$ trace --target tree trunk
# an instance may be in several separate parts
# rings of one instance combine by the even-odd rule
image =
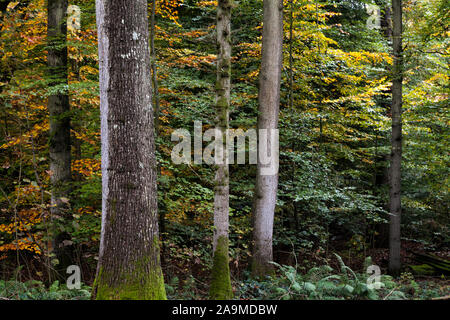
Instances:
[[[388,6],[387,6],[384,11],[382,15],[381,24],[381,29],[384,35],[387,39],[391,39],[392,37],[392,27],[391,8]]]
[[[70,236],[66,233],[61,233],[57,227],[58,221],[62,221],[67,212],[71,178],[71,152],[70,129],[70,109],[68,93],[68,78],[67,63],[68,59],[67,42],[67,14],[68,0],[48,0],[48,8],[47,35],[48,39],[47,74],[49,81],[48,87],[51,94],[48,98],[48,107],[50,118],[49,146],[51,195],[51,206],[50,210],[52,221],[52,250],[59,262],[55,269],[55,277],[60,278],[65,276],[65,268],[72,263],[70,249],[62,244],[64,240],[68,240]]]
[[[99,52],[102,154],[102,227],[100,249],[96,280],[94,286],[94,298],[99,299],[140,299],[145,300],[166,298],[162,272],[160,267],[157,204],[156,169],[153,118],[153,110],[151,102],[150,57],[147,9],[147,0],[135,0],[132,6],[127,0],[96,0]]]
[[[255,194],[253,205],[253,238],[252,275],[257,276],[263,276],[273,272],[273,267],[269,262],[273,260],[272,240],[274,215],[278,183],[278,169],[275,173],[268,175],[263,174],[266,167],[261,160],[261,136],[261,129],[267,129],[267,143],[269,147],[278,143],[278,136],[273,136],[270,132],[278,128],[282,58],[283,20],[282,22],[283,8],[282,0],[264,0],[262,47],[262,57],[259,88],[259,104],[258,127],[260,138],[258,142],[258,158]]]
[[[155,108],[154,109],[154,120],[155,132],[157,136],[159,133],[159,120],[160,106],[159,91],[159,87],[157,78],[157,74],[156,53],[154,41],[155,37],[155,32],[156,32],[155,28],[156,0],[152,0],[151,28],[150,29],[150,43],[151,65],[152,75],[153,91]]]
[[[217,65],[216,96],[216,127],[223,138],[222,149],[222,158],[220,163],[216,163],[214,210],[213,262],[212,275],[210,290],[210,299],[221,300],[231,299],[233,295],[230,278],[228,234],[229,230],[229,169],[227,160],[226,135],[229,124],[230,91],[231,75],[231,0],[219,0],[217,11],[217,44],[218,48]]]
[[[394,61],[393,72],[392,95],[392,106],[391,110],[392,120],[392,136],[391,141],[392,145],[391,152],[390,177],[390,228],[389,245],[390,249],[389,264],[389,270],[391,274],[398,275],[401,267],[400,255],[401,243],[401,233],[400,229],[401,219],[401,169],[402,147],[402,122],[401,118],[402,110],[402,93],[403,71],[402,42],[402,0],[392,0],[393,12],[393,47]]]

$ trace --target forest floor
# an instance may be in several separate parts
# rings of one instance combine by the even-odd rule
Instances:
[[[414,253],[430,253],[423,244],[412,241],[402,241],[402,261],[403,269],[400,277],[394,278],[387,275],[389,249],[385,248],[373,248],[359,251],[346,249],[344,243],[334,243],[329,252],[311,251],[296,252],[296,256],[286,248],[274,248],[274,257],[277,263],[274,276],[266,279],[252,279],[249,272],[248,258],[233,257],[230,263],[232,285],[236,299],[244,300],[277,299],[303,300],[314,299],[327,299],[378,300],[389,299],[428,300],[450,296],[450,282],[448,274],[419,274],[410,268],[418,263],[414,258]],[[89,299],[95,268],[86,264],[82,270],[84,282],[81,290],[68,290],[64,283],[55,282],[51,285],[45,285],[42,276],[42,272],[31,272],[33,265],[23,265],[19,272],[4,269],[0,281],[0,299],[41,300]],[[201,256],[168,254],[168,250],[162,260],[168,298],[186,300],[207,300],[209,296],[209,272],[211,262]],[[368,275],[364,269],[370,256],[372,265],[380,266],[382,287],[378,290],[368,290],[366,286]],[[448,260],[450,251],[437,251],[432,254]],[[323,280],[329,278],[333,281]]]

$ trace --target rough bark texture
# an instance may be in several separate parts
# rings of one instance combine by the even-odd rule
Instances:
[[[99,260],[94,288],[94,296],[98,299],[166,299],[162,272],[160,266],[158,228],[155,149],[154,140],[153,113],[151,99],[150,60],[147,9],[147,0],[135,0],[132,6],[127,0],[96,0],[99,48],[102,152],[102,194],[102,227]]]
[[[229,127],[230,86],[231,80],[231,14],[232,4],[231,0],[219,0],[217,11],[217,44],[218,48],[217,67],[216,94],[216,128],[220,130],[223,138],[222,153],[222,162],[216,165],[214,209],[213,263],[212,276],[210,290],[210,298],[218,300],[229,299],[233,296],[230,277],[228,246],[229,216],[229,168],[226,160],[228,151],[226,147],[226,131]]]
[[[68,93],[68,78],[67,63],[68,59],[66,15],[68,4],[68,0],[48,0],[48,15],[47,26],[48,48],[47,63],[48,67],[47,74],[50,94],[47,102],[50,118],[49,143],[51,194],[51,215],[54,222],[63,219],[68,210],[67,199],[69,198],[71,177],[71,152],[70,129],[70,109]],[[55,269],[55,278],[65,277],[65,268],[71,264],[71,257],[70,248],[62,246],[63,241],[70,238],[68,234],[59,232],[55,224],[52,233],[52,250],[59,262]]]
[[[260,73],[258,129],[277,129],[278,125],[280,94],[280,86],[282,59],[283,21],[282,23],[283,5],[281,0],[264,0],[264,10],[262,44],[262,61]],[[261,172],[263,166],[258,156],[257,174],[256,181],[255,194],[253,206],[253,242],[252,272],[254,276],[264,276],[273,272],[273,267],[269,262],[273,260],[272,239],[274,214],[278,183],[278,173],[273,175],[262,175]],[[272,135],[268,133],[268,146],[272,145],[275,142],[271,140]]]
[[[402,147],[402,93],[403,71],[402,44],[402,0],[392,0],[393,12],[393,48],[394,60],[393,73],[392,96],[392,106],[391,110],[392,120],[392,134],[391,143],[392,143],[390,167],[390,226],[389,245],[390,249],[389,264],[389,270],[391,274],[398,275],[401,267],[400,255],[401,243],[401,232],[400,228],[401,220],[401,169]]]

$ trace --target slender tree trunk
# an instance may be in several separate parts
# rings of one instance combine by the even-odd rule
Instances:
[[[392,25],[391,8],[388,6],[387,6],[384,11],[382,16],[381,23],[381,29],[384,35],[387,39],[391,39],[392,37]]]
[[[151,94],[149,36],[147,12],[147,0],[135,0],[131,6],[127,0],[97,0],[96,5],[99,46],[101,119],[102,153],[102,228],[99,259],[96,280],[94,286],[94,298],[99,299],[144,299],[166,299],[163,277],[160,265],[157,204],[156,171],[152,101]]]
[[[160,103],[159,88],[157,72],[157,60],[155,43],[156,23],[156,0],[152,0],[152,9],[150,25],[150,49],[151,61],[152,79],[153,91],[154,113],[154,119],[155,135],[158,136],[160,128],[159,121],[160,107]],[[166,209],[163,201],[161,206],[159,208],[159,229],[162,236],[165,232],[165,213]],[[161,244],[161,263],[163,267],[165,264],[165,255],[166,249],[163,241]],[[160,177],[161,169],[159,162],[157,168],[158,178]],[[156,144],[156,149],[158,146]]]
[[[228,234],[229,230],[229,169],[227,159],[226,136],[229,125],[230,88],[231,78],[231,20],[232,0],[219,0],[217,11],[217,44],[218,48],[217,65],[216,96],[216,126],[223,138],[222,151],[222,158],[220,163],[216,164],[214,208],[213,263],[210,291],[210,298],[218,300],[231,299],[233,295],[230,278]]]
[[[52,93],[48,98],[48,107],[50,118],[49,146],[51,195],[51,214],[54,224],[52,228],[52,250],[59,262],[55,269],[55,277],[60,278],[65,276],[65,268],[70,264],[71,256],[70,249],[61,244],[71,237],[66,233],[61,233],[55,225],[64,218],[67,212],[71,178],[71,152],[70,129],[70,109],[68,93],[68,77],[67,64],[68,60],[67,41],[67,14],[68,0],[48,0],[48,18],[47,22],[48,52],[47,60],[48,68],[49,89]]]
[[[270,134],[273,130],[278,129],[281,71],[282,67],[283,11],[283,3],[279,0],[264,0],[262,47],[262,59],[260,72],[258,129],[260,133],[263,128],[267,130],[267,146],[278,145],[278,136]],[[273,267],[269,262],[273,260],[273,253],[272,244],[274,213],[278,186],[278,172],[268,175],[263,174],[266,167],[261,160],[261,134],[258,143],[259,148],[255,194],[253,205],[253,238],[252,271],[253,276],[263,276],[273,272]]]
[[[154,109],[155,117],[154,115],[154,120],[155,132],[157,136],[159,133],[159,120],[160,106],[159,91],[159,87],[157,77],[157,63],[155,45],[154,41],[155,37],[155,18],[156,4],[156,0],[152,0],[151,28],[150,29],[150,41],[151,67],[152,73],[153,95],[155,108]]]
[[[403,71],[402,34],[402,0],[392,0],[393,12],[393,48],[394,60],[393,73],[392,96],[392,106],[391,110],[392,118],[392,136],[391,140],[392,146],[391,153],[390,176],[390,211],[391,215],[390,222],[390,229],[389,244],[390,248],[389,265],[389,270],[391,274],[398,275],[401,267],[400,251],[401,247],[401,232],[400,228],[401,220],[401,169],[402,147],[402,93]]]
[[[293,0],[291,0],[290,2],[290,6],[289,27],[289,107],[292,112],[293,108],[293,92],[294,92],[293,88],[294,84],[293,63],[293,26],[294,18],[293,14],[294,8],[294,4]]]
[[[295,122],[294,117],[296,113],[294,109],[294,77],[293,62],[294,64],[293,55],[293,37],[294,25],[293,27],[294,19],[294,1],[292,0],[290,1],[289,20],[289,107],[291,115],[291,124],[292,128],[295,128]],[[299,224],[298,217],[297,207],[295,203],[292,203],[293,213],[294,226],[293,230],[298,231]],[[295,185],[296,173],[296,162],[293,160],[291,164],[292,168],[291,182],[293,187]],[[293,137],[291,147],[294,154],[296,151],[296,139]]]

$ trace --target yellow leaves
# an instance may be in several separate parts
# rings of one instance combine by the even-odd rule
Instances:
[[[392,65],[392,60],[391,56],[387,53],[372,52],[364,51],[350,52],[346,52],[340,49],[330,49],[329,53],[340,59],[342,61],[347,63],[351,67],[365,67],[364,64],[380,64],[384,62]]]
[[[14,1],[16,2],[10,2],[7,6],[7,11],[9,12],[13,10],[20,2],[18,1]]]
[[[34,125],[32,129],[26,133],[18,137],[12,139],[8,142],[0,146],[0,150],[3,149],[7,149],[13,146],[23,143],[30,143],[31,138],[35,139],[37,137],[43,133],[48,131],[49,129],[49,124],[47,120],[43,123]]]
[[[256,79],[259,75],[259,71],[261,70],[255,70],[253,71],[248,74],[248,78],[251,79]]]
[[[157,1],[156,6],[156,14],[160,15],[164,18],[166,18],[170,20],[178,26],[181,26],[178,21],[179,19],[178,11],[178,7],[183,3],[183,0],[160,0],[162,1]]]
[[[348,94],[350,95],[340,97],[336,99],[326,99],[322,101],[325,103],[332,103],[330,104],[339,103],[350,102],[361,103],[365,103],[369,106],[375,104],[372,98],[376,95],[380,95],[385,94],[386,91],[390,89],[390,83],[386,81],[386,78],[383,78],[379,80],[374,80],[370,82],[364,87],[359,87],[359,91],[355,92],[355,94]]]
[[[337,82],[337,79],[328,77],[326,77],[322,80],[327,84],[330,84],[334,82]]]
[[[409,90],[406,90],[404,97],[404,103],[407,108],[412,109],[429,104],[432,104],[447,100],[449,94],[442,90],[441,88],[447,84],[450,80],[448,75],[440,73],[435,73],[428,78]],[[408,110],[404,113],[408,116]]]
[[[197,2],[197,5],[200,7],[208,7],[212,6],[216,7],[218,4],[217,0],[201,0]]]
[[[86,133],[79,131],[71,130],[71,133],[74,134],[75,138],[82,141],[90,144],[94,146],[97,145],[98,142],[100,138],[100,132],[92,132]]]
[[[362,160],[361,158],[362,162],[372,165],[374,164],[374,161],[366,158],[362,158]]]
[[[238,55],[240,56],[245,55],[251,57],[260,57],[261,55],[261,44],[259,43],[242,43],[238,45],[240,50]]]

